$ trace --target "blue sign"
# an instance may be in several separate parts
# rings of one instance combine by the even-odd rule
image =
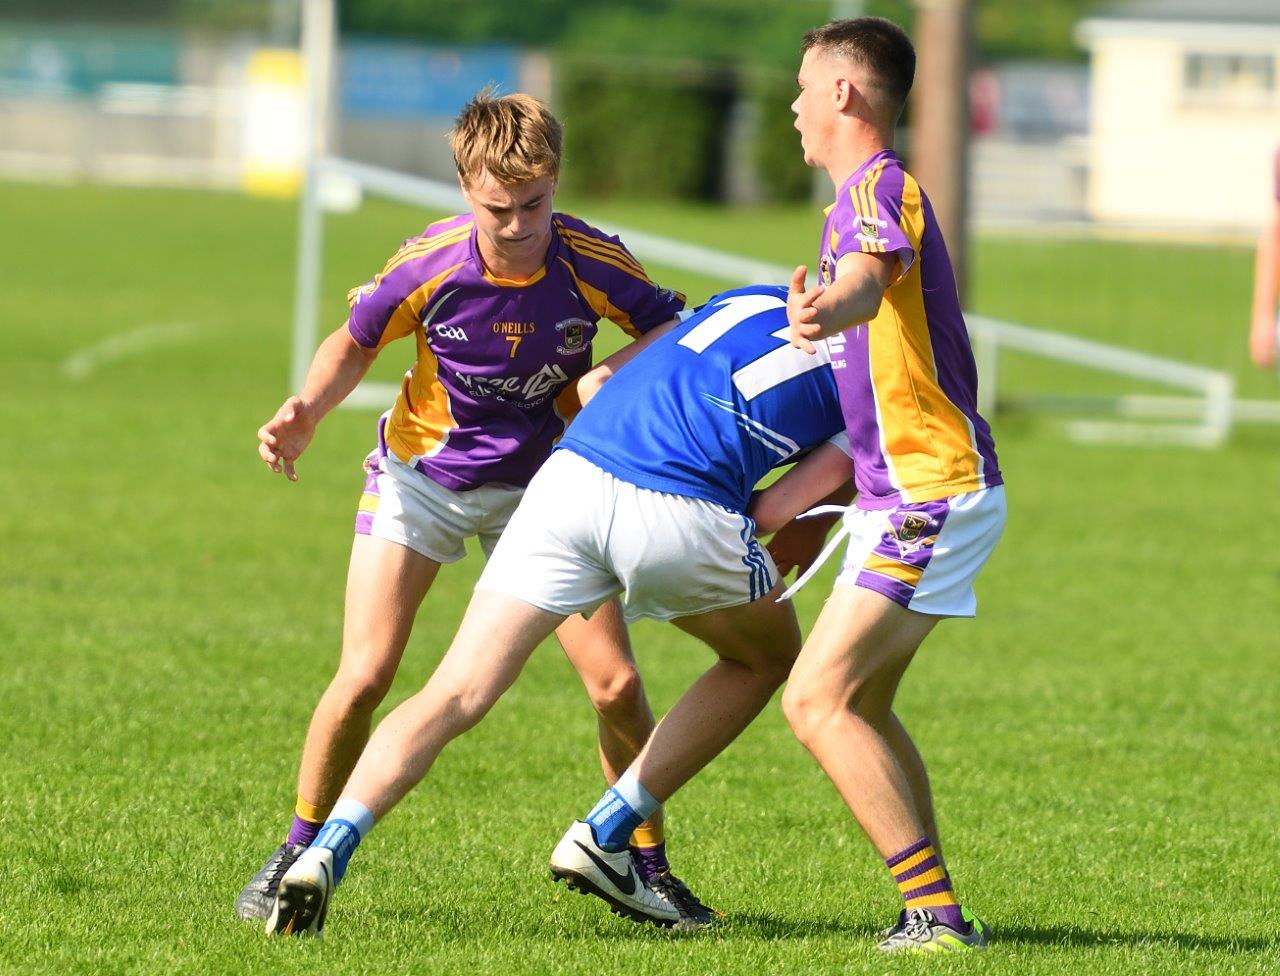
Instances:
[[[351,117],[376,118],[417,118],[454,116],[485,85],[494,84],[505,94],[519,89],[519,54],[515,49],[499,47],[473,48],[442,48],[395,42],[365,41],[347,41],[342,44],[340,67],[340,101],[343,113]]]

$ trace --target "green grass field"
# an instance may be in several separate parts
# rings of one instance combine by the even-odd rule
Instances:
[[[208,194],[0,184],[3,352],[0,356],[0,581],[0,971],[19,973],[916,973],[1274,973],[1280,884],[1275,871],[1280,608],[1280,454],[1273,429],[1244,430],[1218,452],[1073,447],[1051,422],[1024,416],[994,418],[1012,511],[1006,536],[980,582],[981,618],[940,627],[905,681],[900,708],[931,766],[949,858],[962,897],[990,921],[999,939],[988,954],[945,961],[878,958],[871,935],[897,912],[894,887],[820,772],[789,735],[776,701],[742,739],[669,804],[675,867],[730,919],[715,931],[680,939],[618,920],[546,879],[545,859],[566,825],[600,794],[592,714],[568,665],[548,646],[486,722],[447,751],[430,777],[365,843],[333,905],[324,942],[271,941],[231,917],[235,893],[286,829],[304,724],[336,661],[345,560],[373,413],[342,410],[327,420],[292,486],[256,461],[254,432],[285,395],[294,243],[293,206]],[[1242,251],[986,240],[975,247],[974,303],[981,310],[1034,323],[1138,336],[1137,320],[1155,323],[1148,348],[1222,350],[1214,365],[1240,366],[1248,272]],[[790,262],[808,257],[814,217],[791,211],[740,214],[614,205],[602,214],[679,235]],[[344,289],[371,273],[424,219],[403,209],[377,205],[329,222],[327,316],[339,323]],[[425,604],[391,702],[422,684],[452,633],[479,565],[474,557],[444,573]],[[710,661],[707,653],[669,627],[644,623],[632,635],[659,712]],[[175,327],[165,339],[67,378],[67,359],[139,327]],[[801,621],[814,619],[831,570],[799,596]],[[701,299],[714,282],[661,274]],[[1130,279],[1122,269],[1152,268],[1154,287]],[[1274,381],[1240,375],[1260,394]]]

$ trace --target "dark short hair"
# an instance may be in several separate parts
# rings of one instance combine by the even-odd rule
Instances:
[[[896,23],[880,17],[862,17],[833,21],[809,31],[804,35],[801,47],[802,54],[816,48],[850,61],[870,71],[885,94],[893,111],[893,121],[900,117],[914,80],[916,57],[913,45],[907,33]]]

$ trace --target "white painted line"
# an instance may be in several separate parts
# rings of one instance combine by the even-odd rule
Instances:
[[[101,367],[162,347],[182,345],[193,341],[201,335],[202,330],[192,324],[157,324],[142,327],[107,337],[69,356],[62,364],[63,374],[71,380],[78,382],[86,379]]]

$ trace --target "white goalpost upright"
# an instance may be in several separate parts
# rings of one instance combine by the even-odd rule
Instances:
[[[295,301],[290,373],[291,391],[301,390],[312,355],[316,347],[323,251],[323,217],[319,197],[321,175],[320,162],[327,155],[333,54],[336,48],[336,17],[335,0],[301,0],[301,48],[303,67],[304,105],[303,164],[299,215],[297,265],[295,271]]]
[[[1219,445],[1227,438],[1234,420],[1272,419],[1268,410],[1258,411],[1234,399],[1234,381],[1231,374],[1062,333],[966,314],[979,365],[981,408],[989,415],[999,403],[999,352],[1003,349],[1174,388],[1176,395],[1150,394],[1097,398],[1116,419],[1073,420],[1066,428],[1071,438],[1093,443],[1168,444],[1205,448]],[[436,211],[459,212],[466,207],[458,187],[338,157],[328,151],[333,67],[337,36],[334,0],[302,0],[302,45],[307,122],[299,221],[294,324],[290,376],[293,391],[300,390],[318,339],[320,296],[322,284],[324,187],[339,182],[357,186],[364,193]],[[587,218],[603,230],[621,236],[640,259],[722,280],[728,285],[790,281],[791,268]],[[397,386],[367,382],[346,399],[344,406],[385,408],[391,405]],[[1030,405],[1053,409],[1055,397],[1032,397]]]

